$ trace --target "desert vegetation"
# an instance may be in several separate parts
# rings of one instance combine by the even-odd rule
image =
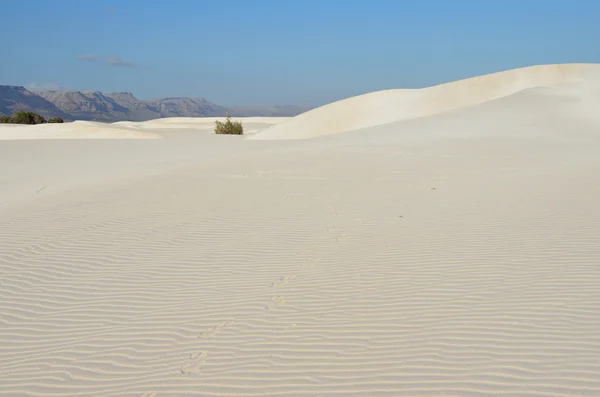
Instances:
[[[216,121],[215,134],[238,135],[243,135],[243,127],[241,121],[232,121],[228,113],[225,122]]]
[[[13,116],[0,115],[0,123],[11,124],[26,124],[33,125],[37,124],[54,123],[62,123],[65,121],[59,117],[52,118],[47,120],[42,116],[36,113],[27,111],[16,111],[18,112],[13,112]]]

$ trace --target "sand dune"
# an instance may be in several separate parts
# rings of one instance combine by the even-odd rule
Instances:
[[[251,139],[300,139],[327,135],[410,119],[433,115],[486,102],[513,94],[525,89],[537,87],[547,87],[576,82],[591,78],[597,81],[600,74],[600,65],[592,64],[561,64],[559,65],[543,65],[523,68],[486,75],[421,89],[408,90],[400,89],[375,92],[338,101],[307,112],[252,137]]]
[[[259,141],[179,130],[124,124],[129,129],[161,135],[160,140],[24,140],[0,142],[0,395],[5,396],[400,396],[600,396],[600,206],[600,96],[591,77],[583,80],[531,88],[426,117],[397,119],[388,123],[315,139]],[[195,123],[189,120],[171,120],[166,125]],[[268,119],[255,128],[268,128]]]
[[[160,139],[159,135],[148,132],[143,132],[133,129],[106,123],[82,121],[76,121],[72,123],[56,124],[30,125],[20,125],[4,124],[0,126],[0,140],[48,139]]]
[[[213,132],[215,121],[224,118],[164,118],[142,122],[125,122],[107,123],[83,121],[76,121],[72,123],[57,124],[27,125],[0,124],[0,140],[51,139],[160,139],[164,136],[160,132],[171,132],[175,130],[182,132]],[[289,118],[276,118],[253,117],[249,118],[235,118],[243,121],[246,126],[246,134],[251,134],[268,126],[283,122]]]
[[[120,126],[139,129],[169,129],[169,130],[182,128],[185,129],[196,129],[200,128],[207,131],[214,131],[215,121],[223,121],[224,117],[208,117],[202,118],[180,117],[178,118],[164,118],[141,122],[121,122],[113,123],[112,126]],[[247,126],[254,126],[259,125],[263,127],[284,122],[290,118],[284,117],[248,117],[242,118],[236,117],[235,120],[241,120]]]

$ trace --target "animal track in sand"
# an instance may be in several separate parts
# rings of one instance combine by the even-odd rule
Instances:
[[[46,189],[46,185],[43,185],[43,186],[36,190],[36,195],[40,193],[41,192]]]
[[[206,352],[197,352],[190,354],[190,360],[194,360],[203,358],[207,357],[208,353]]]
[[[300,266],[304,269],[314,269],[317,265],[319,262],[319,258],[315,259],[314,258],[312,259],[307,260]]]
[[[295,279],[296,276],[294,275],[290,275],[292,276],[286,276],[280,277],[276,279],[271,283],[271,287],[275,287],[276,288],[286,286],[291,280]]]
[[[350,234],[341,230],[344,230],[336,226],[331,226],[326,228],[326,231],[332,234],[336,234],[338,236],[334,237],[334,241],[338,242],[347,240]]]
[[[200,372],[201,368],[206,364],[206,358],[209,354],[206,352],[198,352],[190,354],[190,362],[185,363],[181,366],[180,370],[182,374],[190,374]]]
[[[283,296],[277,295],[271,297],[271,302],[265,307],[267,310],[271,310],[286,304],[286,298]]]
[[[222,321],[217,324],[209,329],[209,330],[202,332],[199,336],[199,338],[203,338],[203,339],[212,337],[218,334],[222,329],[226,328],[231,325],[234,324],[234,321]]]
[[[271,300],[265,307],[266,310],[271,310],[283,305],[287,303],[285,296],[279,295],[271,296]],[[292,275],[288,276],[282,276],[277,278],[271,282],[271,288],[278,288],[283,287],[289,284],[291,280],[295,279],[297,275]],[[312,258],[304,261],[301,265],[301,269],[314,269],[319,261],[319,258]],[[302,252],[310,251],[306,249]]]
[[[335,239],[335,241],[346,241],[348,239],[349,235],[348,233],[340,233]]]

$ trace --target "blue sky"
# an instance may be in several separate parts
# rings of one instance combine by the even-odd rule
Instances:
[[[575,62],[600,62],[600,1],[592,0],[307,0],[105,0],[2,0],[0,34],[4,42],[0,57],[0,84],[132,92],[140,99],[173,96],[204,97],[216,103],[226,105],[285,104],[319,105],[343,98],[380,89],[421,87],[481,74],[535,64]]]

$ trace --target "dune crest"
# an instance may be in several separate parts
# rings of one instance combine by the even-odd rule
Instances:
[[[420,89],[395,89],[374,92],[337,101],[299,115],[282,124],[274,126],[250,138],[262,140],[301,139],[323,136],[405,120],[429,116],[486,102],[508,96],[526,89],[540,87],[548,87],[581,81],[589,72],[600,72],[600,64],[554,64],[527,67],[489,74]]]

